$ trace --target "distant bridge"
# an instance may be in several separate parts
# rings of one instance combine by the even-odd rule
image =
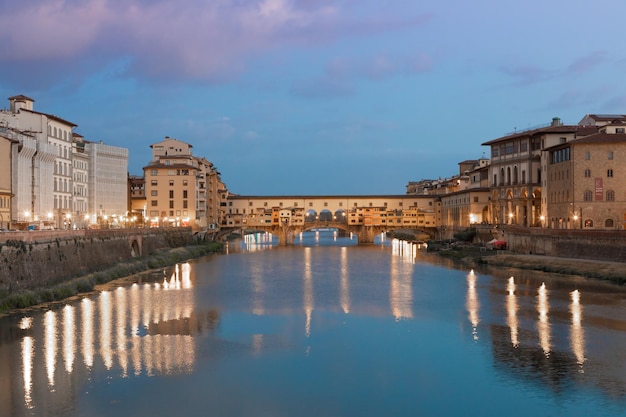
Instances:
[[[268,232],[278,237],[279,245],[288,245],[293,243],[295,237],[305,231],[323,228],[332,228],[352,233],[358,236],[359,244],[372,244],[376,236],[386,232],[400,230],[435,237],[440,203],[435,196],[403,195],[379,195],[375,196],[229,196],[226,202],[225,224],[221,227],[225,231],[240,231],[244,233],[257,230]]]

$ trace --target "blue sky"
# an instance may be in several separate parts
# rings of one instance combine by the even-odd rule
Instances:
[[[23,93],[34,99],[37,111],[54,114],[79,125],[76,131],[89,140],[130,148],[130,174],[141,174],[151,157],[149,145],[170,136],[192,144],[194,155],[206,157],[216,165],[231,192],[247,195],[332,194],[403,194],[408,181],[451,176],[458,172],[458,162],[490,154],[481,143],[514,131],[550,122],[554,116],[574,125],[587,113],[626,113],[626,49],[623,45],[626,2],[601,0],[592,3],[579,1],[415,0],[374,1],[368,0],[184,0],[50,0],[37,2],[0,0],[0,35],[3,52],[0,56],[0,99]]]

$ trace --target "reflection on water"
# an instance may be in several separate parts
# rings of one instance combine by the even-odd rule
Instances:
[[[546,356],[550,356],[551,340],[551,333],[550,324],[548,318],[549,305],[548,302],[548,292],[544,283],[542,283],[538,290],[537,305],[537,309],[539,314],[539,318],[537,326],[538,327],[540,344]]]
[[[21,318],[18,326],[25,334],[20,343],[21,377],[24,405],[28,409],[46,406],[45,396],[33,397],[33,386],[41,387],[41,381],[43,377],[50,393],[57,391],[65,392],[69,387],[58,385],[67,383],[67,376],[77,373],[88,375],[101,365],[108,370],[117,370],[122,378],[127,377],[130,369],[135,376],[143,374],[152,375],[193,372],[196,358],[194,335],[205,328],[214,328],[218,315],[211,313],[202,318],[195,309],[192,283],[189,264],[177,265],[170,276],[165,275],[162,281],[119,287],[111,291],[103,291],[93,298],[86,297],[74,304],[65,305],[59,310],[49,310],[44,313]],[[0,416],[4,414],[0,405]]]
[[[582,307],[580,303],[580,294],[578,290],[571,291],[571,302],[570,309],[572,318],[571,333],[571,342],[572,350],[576,358],[578,363],[581,367],[580,371],[582,372],[582,366],[585,360],[585,349],[584,330],[582,326]]]
[[[479,314],[480,303],[479,302],[476,287],[476,283],[477,279],[476,275],[472,269],[467,276],[467,284],[468,288],[467,290],[466,305],[468,312],[468,317],[470,322],[472,326],[472,333],[474,341],[478,340],[478,325],[480,321]]]
[[[515,291],[516,289],[514,276],[508,279],[507,290],[506,308],[507,312],[507,323],[510,328],[511,340],[512,345],[515,349],[519,346],[518,331],[518,327],[519,325],[517,316],[518,308],[516,296]]]
[[[193,384],[203,379],[207,360],[220,361],[201,349],[199,335],[208,330],[231,342],[224,334],[237,334],[235,346],[246,344],[255,363],[263,363],[265,353],[272,353],[269,367],[274,367],[281,360],[276,351],[276,340],[289,340],[281,345],[289,364],[298,363],[297,353],[304,351],[308,363],[301,380],[318,371],[315,360],[330,364],[319,368],[334,369],[334,361],[363,360],[363,366],[375,370],[390,390],[405,389],[394,384],[401,377],[385,368],[387,358],[400,358],[398,367],[430,368],[430,362],[448,362],[441,352],[456,355],[488,351],[488,358],[475,361],[459,358],[472,366],[484,362],[505,375],[540,384],[561,395],[572,385],[581,391],[589,387],[626,399],[626,376],[619,374],[623,367],[623,350],[589,342],[597,335],[623,341],[624,318],[599,313],[600,303],[584,287],[575,289],[553,280],[506,275],[502,280],[475,270],[442,272],[428,263],[415,245],[392,241],[381,247],[353,248],[331,235],[337,247],[323,250],[307,243],[300,247],[261,253],[259,246],[248,247],[250,254],[233,255],[222,277],[216,277],[219,267],[200,279],[194,275],[203,264],[183,264],[128,285],[106,289],[97,294],[42,313],[30,313],[15,320],[15,332],[7,342],[0,339],[0,355],[10,349],[15,368],[0,365],[0,380],[10,380],[13,401],[0,405],[0,415],[24,415],[48,408],[52,402],[64,403],[57,407],[67,409],[83,395],[78,387],[104,375],[111,384],[148,377],[176,375],[179,382],[192,375]],[[332,340],[357,329],[373,338],[342,339],[337,345]],[[434,383],[446,373],[463,377],[465,370],[451,369],[427,381]],[[388,349],[384,359],[366,350],[369,346]],[[448,333],[437,340],[437,332],[445,333],[451,327],[462,336],[458,342]],[[333,381],[351,373],[324,375],[322,382]],[[236,360],[220,362],[212,371],[242,360],[236,355]],[[273,263],[265,263],[265,255],[272,255]],[[434,344],[430,356],[423,351]],[[348,351],[336,351],[345,343]],[[268,384],[277,375],[267,375]],[[434,324],[422,321],[427,316]],[[261,368],[260,376],[269,370]],[[442,384],[455,384],[447,379]]]

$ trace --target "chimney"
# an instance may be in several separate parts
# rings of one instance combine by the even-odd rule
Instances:
[[[553,117],[552,120],[551,126],[560,126],[562,125],[561,120],[559,117]]]

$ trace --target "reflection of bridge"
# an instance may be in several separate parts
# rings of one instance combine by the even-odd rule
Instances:
[[[428,236],[434,236],[438,222],[439,202],[434,196],[408,195],[363,195],[359,196],[229,196],[226,203],[226,215],[222,230],[240,230],[244,233],[256,230],[271,233],[278,237],[279,245],[289,245],[299,233],[309,230],[324,228],[333,228],[356,234],[360,244],[373,243],[374,237],[382,233],[394,230],[404,230],[419,231]]]

